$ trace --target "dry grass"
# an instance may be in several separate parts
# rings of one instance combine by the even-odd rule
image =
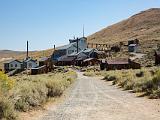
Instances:
[[[133,69],[128,70],[124,70],[106,71],[94,72],[93,71],[87,72],[83,75],[91,76],[100,75],[104,76],[104,80],[108,81],[112,81],[113,85],[117,85],[121,87],[125,90],[132,90],[134,92],[139,92],[143,93],[147,95],[151,98],[160,98],[160,69],[156,67],[151,67],[153,68],[144,68],[137,70],[131,70]]]
[[[7,92],[7,94],[0,96],[0,113],[2,118],[9,120],[15,119],[17,118],[15,114],[17,110],[18,111],[24,111],[24,112],[32,109],[36,107],[40,107],[50,99],[50,98],[57,97],[61,96],[66,88],[71,84],[73,83],[73,82],[76,78],[76,73],[73,71],[69,71],[67,72],[56,73],[42,74],[44,75],[29,76],[25,75],[21,76],[17,76],[10,78],[15,80],[15,82],[11,89],[7,89],[6,94]]]

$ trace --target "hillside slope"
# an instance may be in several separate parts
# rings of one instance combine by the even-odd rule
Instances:
[[[126,40],[131,39],[138,38],[141,42],[148,41],[157,41],[157,39],[160,43],[160,8],[154,8],[144,11],[132,16],[131,17],[116,24],[110,26],[88,37],[88,42],[91,43],[109,43],[111,44],[122,41],[128,41]]]

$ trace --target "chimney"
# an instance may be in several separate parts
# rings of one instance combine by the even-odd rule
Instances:
[[[79,51],[78,47],[79,49],[78,41],[78,37],[76,43],[77,41],[77,54]]]
[[[54,44],[54,50],[55,52],[55,48],[56,48]]]
[[[28,52],[28,40],[27,43],[27,54],[26,59],[30,58],[29,57]]]
[[[86,36],[84,35],[85,33],[84,34],[85,30],[84,25],[83,26],[83,38]]]

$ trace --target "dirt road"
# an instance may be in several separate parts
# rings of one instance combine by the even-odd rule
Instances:
[[[44,113],[39,117],[36,119],[41,120],[160,120],[160,100],[150,100],[146,98],[142,97],[142,98],[135,97],[135,95],[130,93],[127,91],[122,91],[121,89],[117,89],[116,87],[111,85],[111,83],[108,83],[102,80],[98,80],[97,78],[86,77],[81,74],[83,73],[78,73],[78,78],[77,82],[73,85],[73,88],[72,88],[63,102],[57,105],[50,106],[49,110],[45,113]]]

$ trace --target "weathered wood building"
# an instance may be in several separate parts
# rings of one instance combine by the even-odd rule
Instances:
[[[87,48],[83,50],[77,53],[78,52],[75,52],[69,55],[65,55],[59,58],[58,57],[57,64],[58,65],[63,65],[61,66],[69,65],[84,66],[88,65],[92,65],[97,64],[98,60],[97,61],[99,54],[99,52],[95,49],[91,48]]]
[[[117,60],[106,60],[106,64],[102,64],[105,65],[107,71],[108,70],[114,70],[129,69],[140,69],[141,68],[140,64],[130,60],[131,59],[121,59]]]

